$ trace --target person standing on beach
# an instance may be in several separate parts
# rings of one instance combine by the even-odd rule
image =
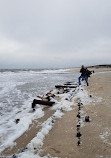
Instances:
[[[82,65],[80,71],[81,75],[78,79],[79,81],[79,85],[81,85],[81,79],[84,79],[86,82],[88,87],[88,84],[89,86],[88,81],[87,71],[86,68],[85,69],[84,65]]]

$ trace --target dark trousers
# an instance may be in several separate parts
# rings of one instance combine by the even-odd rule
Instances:
[[[84,79],[86,82],[88,87],[88,77],[86,76],[81,76],[77,79],[79,80],[79,85],[81,85],[81,79]]]

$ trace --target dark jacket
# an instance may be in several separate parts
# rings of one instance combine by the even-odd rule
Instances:
[[[93,73],[87,69],[86,72],[86,76],[91,77],[89,76]]]
[[[86,69],[85,68],[81,68],[80,72],[81,74],[81,76],[86,76]]]

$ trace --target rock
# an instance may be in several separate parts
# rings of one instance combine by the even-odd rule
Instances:
[[[79,108],[81,105],[81,103],[78,103]]]
[[[90,122],[90,120],[89,116],[85,116],[85,122]]]
[[[80,140],[78,140],[77,144],[79,147],[81,143]]]
[[[78,113],[77,116],[78,118],[82,118],[81,117]]]
[[[79,125],[78,123],[77,128],[80,127],[80,123]]]
[[[12,158],[16,158],[16,157],[15,153],[12,157]]]
[[[78,131],[76,137],[81,137],[83,135],[79,132]]]
[[[52,120],[52,124],[53,123],[56,121]]]
[[[19,123],[20,119],[17,119],[15,121],[17,125]]]
[[[77,127],[77,131],[81,130],[80,129],[80,127]]]

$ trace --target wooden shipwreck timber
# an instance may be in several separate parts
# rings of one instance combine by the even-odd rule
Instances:
[[[74,85],[55,85],[55,88],[76,88],[78,86]]]
[[[40,100],[34,99],[32,104],[32,108],[33,108],[37,105],[36,104],[44,105],[51,106],[54,104],[55,104],[55,102],[49,101]]]
[[[45,97],[38,96],[37,95],[38,99],[34,99],[32,104],[32,108],[34,109],[36,105],[36,104],[50,106],[52,106],[56,103],[52,101],[51,102],[51,98],[54,98],[55,96],[55,94],[53,94],[50,92],[48,93],[47,93]],[[77,85],[74,84],[70,82],[66,82],[65,84],[61,85],[55,85],[55,87],[57,90],[57,94],[67,93],[71,90],[68,89],[73,88],[77,88]]]

